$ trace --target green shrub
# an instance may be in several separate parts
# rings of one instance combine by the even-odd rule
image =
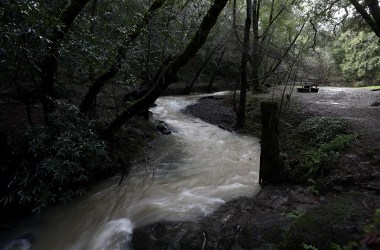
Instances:
[[[338,135],[347,133],[347,124],[344,120],[334,118],[326,117],[314,117],[308,119],[299,125],[299,132],[304,135],[318,142],[319,143],[328,142],[333,139]]]
[[[377,209],[375,212],[374,218],[372,222],[368,225],[367,225],[365,229],[366,233],[380,233],[380,209]]]
[[[365,221],[366,214],[362,211],[364,207],[363,203],[353,201],[361,200],[362,202],[363,195],[356,192],[349,192],[323,205],[309,209],[306,213],[293,222],[292,226],[285,235],[283,240],[278,247],[278,249],[303,249],[299,247],[305,245],[312,246],[318,249],[331,249],[335,246],[336,250],[338,245],[344,245],[352,239],[352,230],[349,229],[355,224],[352,223],[353,218],[358,221]],[[366,197],[366,202],[370,202],[370,198]],[[345,250],[352,249],[344,247]]]
[[[323,170],[324,166],[327,161],[330,161],[338,156],[340,151],[344,150],[349,144],[352,141],[358,136],[356,135],[346,135],[342,134],[335,137],[334,139],[327,143],[322,143],[312,148],[302,152],[303,160],[301,166],[297,170],[296,174],[301,181],[306,181],[314,178],[318,176]]]
[[[47,126],[35,126],[30,128],[28,134],[30,159],[24,161],[14,178],[8,186],[11,191],[8,196],[0,200],[6,205],[13,202],[17,202],[23,205],[33,206],[33,211],[38,211],[48,206],[48,204],[56,202],[66,202],[77,196],[81,195],[85,192],[85,188],[102,174],[106,173],[107,169],[111,166],[108,149],[106,143],[98,138],[95,132],[96,122],[80,114],[78,110],[73,106],[65,104],[58,104],[58,109],[50,115],[49,120],[52,122]]]
[[[299,218],[303,215],[304,215],[304,212],[303,212],[296,210],[292,210],[292,211],[286,214],[286,217],[293,220],[297,220]]]
[[[314,247],[314,246],[303,243],[302,244],[302,249],[307,250],[318,250],[318,248]]]

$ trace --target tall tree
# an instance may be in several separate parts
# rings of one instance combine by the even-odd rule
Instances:
[[[161,71],[156,74],[155,83],[148,93],[147,93],[141,98],[136,101],[124,111],[121,115],[117,117],[103,133],[103,137],[110,138],[119,130],[122,125],[141,110],[147,109],[161,94],[167,87],[175,81],[178,71],[192,59],[205,42],[212,28],[215,24],[219,15],[226,5],[229,0],[214,0],[192,39],[183,52],[178,55],[164,67]]]
[[[236,128],[240,128],[244,127],[245,123],[246,101],[246,95],[248,83],[247,76],[247,65],[249,53],[250,45],[250,29],[252,21],[252,0],[246,0],[246,15],[244,31],[244,37],[242,55],[241,63],[239,72],[240,86],[240,95],[239,106],[237,115],[237,119]]]
[[[259,77],[260,58],[259,53],[259,24],[260,12],[261,0],[253,0],[252,9],[252,21],[253,37],[252,66],[252,75],[253,87],[253,91],[256,92],[259,90],[259,82],[260,84]]]
[[[285,33],[289,35],[289,31],[294,30],[294,27],[290,28],[288,24],[294,19],[285,13],[289,6],[295,7],[296,0],[278,1],[272,0],[268,6],[260,0],[253,0],[252,9],[252,29],[253,35],[252,50],[249,59],[252,69],[251,68],[252,82],[252,90],[255,94],[260,90],[260,84],[264,83],[262,74],[266,71],[263,66],[267,61],[265,56],[273,57],[270,51],[274,49],[272,48],[276,46],[277,54],[281,54],[279,43],[274,46],[275,41],[283,43],[286,38],[282,36],[282,31],[278,28],[284,25],[283,29],[286,29]],[[279,8],[276,14],[275,12],[274,11]],[[275,25],[277,20],[278,25]]]

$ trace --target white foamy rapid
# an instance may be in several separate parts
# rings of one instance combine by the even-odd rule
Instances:
[[[137,165],[132,172],[124,181],[121,186],[117,185],[118,179],[111,180],[114,184],[95,193],[84,199],[73,204],[44,213],[31,220],[18,230],[17,234],[31,232],[35,238],[31,249],[128,249],[133,228],[164,220],[191,220],[197,217],[209,214],[226,201],[241,196],[253,196],[258,190],[259,150],[259,142],[254,138],[236,135],[204,122],[196,118],[180,113],[184,107],[195,102],[197,96],[191,97],[163,97],[157,100],[157,107],[152,109],[155,118],[166,122],[175,132],[167,136],[162,136],[152,143],[151,147],[148,151],[146,158],[151,160]]]

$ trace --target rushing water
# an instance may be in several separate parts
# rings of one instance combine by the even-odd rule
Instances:
[[[63,206],[46,212],[31,219],[12,233],[16,236],[25,233],[31,233],[35,240],[31,243],[24,239],[13,241],[13,245],[17,243],[23,247],[17,249],[92,249],[125,249],[129,246],[133,228],[156,222],[160,220],[191,220],[200,216],[209,214],[226,201],[239,196],[253,196],[258,190],[259,144],[257,140],[251,137],[239,136],[179,112],[185,107],[195,102],[197,96],[192,97],[163,97],[157,100],[157,107],[152,109],[155,118],[165,121],[175,132],[170,135],[161,137],[153,143],[147,153],[148,161],[137,165],[129,176],[124,181],[121,186],[117,185],[118,179],[114,178],[108,181],[109,184],[85,198],[68,206]]]

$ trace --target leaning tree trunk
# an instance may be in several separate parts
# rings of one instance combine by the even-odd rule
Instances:
[[[163,69],[163,71],[158,78],[150,91],[140,99],[136,101],[124,111],[121,115],[117,117],[103,133],[103,137],[107,139],[111,138],[120,128],[127,121],[141,110],[147,109],[176,78],[178,71],[192,59],[205,42],[212,28],[215,24],[221,11],[222,11],[229,0],[214,0],[214,1],[210,8],[204,17],[197,31],[191,41],[187,46],[184,51],[180,54]]]
[[[355,0],[349,0],[351,4],[355,7],[356,11],[359,13],[367,24],[379,38],[380,36],[380,9],[378,0],[367,0],[366,3],[368,7],[370,13],[367,12],[366,7],[359,3],[359,1]]]
[[[252,0],[246,0],[247,9],[247,13],[245,22],[244,37],[242,57],[240,69],[239,75],[240,73],[240,95],[239,106],[237,115],[237,119],[236,128],[240,128],[244,127],[245,123],[246,102],[247,82],[247,66],[249,50],[250,47],[249,42],[250,31],[252,10]]]
[[[151,18],[153,12],[158,9],[164,4],[166,0],[155,0],[151,5],[138,24],[134,25],[132,29],[128,34],[126,40],[120,48],[119,47],[118,53],[114,61],[109,69],[97,78],[95,80],[89,88],[88,92],[80,105],[80,112],[84,113],[88,112],[95,100],[97,95],[104,85],[107,82],[116,75],[119,71],[121,67],[123,61],[126,55],[128,46],[135,41],[137,37],[141,34],[143,27],[148,23]]]

